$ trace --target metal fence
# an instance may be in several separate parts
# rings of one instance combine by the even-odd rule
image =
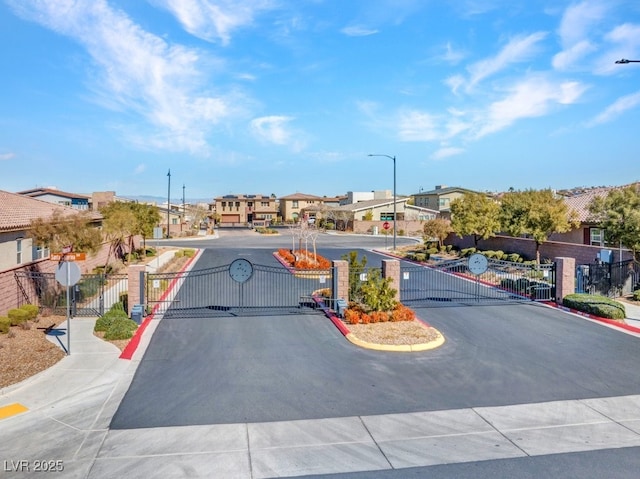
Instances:
[[[77,284],[69,289],[70,312],[72,317],[81,316],[102,316],[114,304],[120,301],[126,302],[128,290],[128,278],[126,274],[82,274]],[[59,284],[54,273],[45,273],[34,271],[19,271],[14,274],[18,287],[17,305],[28,304],[34,304],[55,314],[66,315],[68,310],[67,305],[67,288]]]
[[[433,305],[487,302],[520,301],[551,301],[555,296],[555,264],[529,265],[489,259],[487,271],[477,276],[469,271],[467,258],[442,262],[430,267],[415,265],[401,267],[401,301]]]
[[[199,317],[217,315],[238,315],[299,312],[302,307],[315,307],[316,303],[312,298],[312,294],[323,292],[329,295],[332,290],[333,269],[323,270],[291,270],[281,267],[253,265],[253,273],[250,279],[243,283],[239,283],[230,278],[229,265],[214,268],[177,273],[147,273],[145,284],[145,300],[148,309],[162,314],[166,317]]]
[[[585,265],[579,265],[576,269],[576,292],[613,297],[618,297],[630,294],[635,290],[640,288],[640,264],[632,260],[613,263],[596,263]]]

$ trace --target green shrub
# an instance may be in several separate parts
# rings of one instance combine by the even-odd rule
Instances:
[[[416,261],[422,262],[426,261],[427,257],[427,254],[425,253],[416,253],[414,256]]]
[[[116,318],[109,327],[106,331],[104,337],[105,340],[117,340],[128,339],[132,337],[134,332],[137,328],[137,324],[133,321],[129,319],[125,318]]]
[[[35,320],[37,317],[39,313],[39,307],[35,305],[31,304],[27,304],[20,306],[20,310],[21,309],[28,312],[28,320]]]
[[[519,262],[521,259],[520,255],[517,253],[513,253],[506,255],[506,261],[513,262]]]
[[[182,251],[182,255],[185,257],[190,258],[194,256],[196,251],[193,249],[183,249]]]
[[[9,332],[11,324],[11,320],[7,317],[1,316],[0,319],[0,334],[5,334]]]
[[[604,318],[615,319],[624,319],[627,315],[623,304],[604,296],[596,295],[592,295],[581,293],[567,295],[563,300],[563,305],[570,308]]]
[[[475,247],[471,247],[469,248],[465,248],[460,251],[460,253],[462,257],[466,257],[471,255],[476,252],[476,248]]]
[[[29,318],[29,313],[22,309],[16,308],[8,310],[7,315],[9,318],[12,326],[16,326],[22,323],[27,321]]]
[[[433,255],[431,254],[436,254],[438,253],[438,249],[436,248],[430,248],[426,250],[426,254]]]
[[[128,319],[127,313],[122,309],[112,307],[110,310],[101,317],[96,320],[94,327],[94,331],[99,331],[106,332],[116,320],[123,319]]]
[[[115,303],[124,311],[128,311],[128,292],[121,292],[119,295],[119,303]]]
[[[640,301],[640,289],[633,291],[633,295],[632,297],[634,301]]]

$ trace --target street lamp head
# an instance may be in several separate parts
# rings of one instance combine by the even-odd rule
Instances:
[[[630,62],[628,59],[621,59],[614,62],[617,64],[626,64]]]

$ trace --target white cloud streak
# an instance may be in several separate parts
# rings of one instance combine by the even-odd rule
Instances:
[[[201,59],[198,51],[178,45],[171,45],[161,38],[145,31],[120,10],[113,9],[105,0],[78,2],[71,0],[10,0],[9,4],[17,14],[74,40],[84,47],[96,66],[95,83],[90,85],[98,96],[97,101],[110,108],[134,112],[147,120],[151,133],[123,128],[127,136],[141,146],[206,155],[210,152],[206,137],[213,126],[234,113],[230,100],[212,96],[204,88],[205,80],[198,66]]]
[[[591,127],[612,121],[627,111],[636,108],[640,103],[640,91],[621,97],[612,104],[607,107],[604,111],[587,123],[587,126]]]
[[[554,82],[542,76],[534,75],[523,80],[511,87],[504,99],[492,103],[487,110],[477,122],[480,126],[476,133],[476,139],[488,134],[497,132],[511,125],[519,119],[539,117],[548,114],[555,105],[568,105],[576,102],[586,90],[586,86],[578,82],[569,81],[561,82]]]
[[[252,24],[258,13],[273,7],[273,1],[267,0],[153,0],[153,3],[167,10],[174,15],[186,31],[197,37],[210,42],[219,41],[224,45],[230,44],[232,31]]]
[[[13,153],[3,153],[5,154],[0,154],[0,161],[5,161],[13,159],[16,155]]]
[[[367,27],[359,25],[351,25],[353,26],[348,26],[341,29],[340,32],[348,36],[356,37],[369,36],[380,32],[376,29],[367,28]]]
[[[527,61],[537,50],[537,44],[547,36],[547,32],[537,32],[526,36],[519,36],[512,39],[509,42],[496,56],[482,60],[470,66],[468,69],[470,76],[467,86],[467,90],[471,90],[474,86],[483,80],[501,71],[512,64]]]
[[[286,146],[295,151],[301,151],[304,147],[304,143],[302,139],[302,135],[289,127],[289,123],[294,119],[288,116],[283,116],[273,115],[253,119],[250,123],[250,129],[254,136],[260,140],[269,143],[282,146]]]

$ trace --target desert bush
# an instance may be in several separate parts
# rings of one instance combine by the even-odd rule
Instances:
[[[29,318],[29,313],[22,309],[16,308],[8,310],[7,315],[10,318],[11,326],[16,326],[28,320]]]
[[[627,315],[623,304],[604,296],[596,295],[592,295],[581,293],[566,295],[563,300],[563,305],[570,308],[604,318],[615,319],[624,319]]]
[[[6,334],[10,331],[11,322],[10,318],[9,318],[5,316],[0,316],[0,334]]]
[[[389,314],[388,312],[380,311],[374,311],[369,314],[372,323],[385,322],[389,321]]]
[[[25,304],[19,307],[21,309],[28,312],[28,320],[35,320],[37,317],[39,313],[39,308],[37,305],[29,304]]]
[[[398,303],[394,309],[391,314],[391,321],[395,322],[404,321],[411,321],[415,319],[415,312],[411,309],[405,306],[400,303]]]
[[[428,257],[429,256],[425,253],[417,253],[414,255],[414,259],[419,262],[425,262]]]
[[[116,318],[105,332],[104,339],[109,340],[119,340],[128,339],[133,336],[133,332],[137,329],[138,325],[133,321],[127,318]]]
[[[371,269],[365,282],[361,285],[362,301],[369,311],[391,311],[397,304],[396,298],[397,291],[391,287],[392,278],[382,278],[379,269]]]
[[[513,262],[519,262],[520,260],[520,255],[517,253],[513,253],[506,255],[506,261]]]
[[[190,249],[183,249],[182,251],[182,255],[185,257],[190,258],[194,256],[196,251],[195,252],[195,249],[188,248]]]
[[[113,307],[101,317],[96,320],[94,327],[94,331],[99,331],[106,332],[110,328],[114,321],[121,319],[128,319],[128,315],[124,310],[117,307]]]
[[[349,324],[359,324],[360,320],[361,312],[357,310],[350,308],[349,308],[345,310],[344,317],[345,321]]]
[[[634,301],[640,301],[640,289],[638,289],[634,291],[632,297]]]

